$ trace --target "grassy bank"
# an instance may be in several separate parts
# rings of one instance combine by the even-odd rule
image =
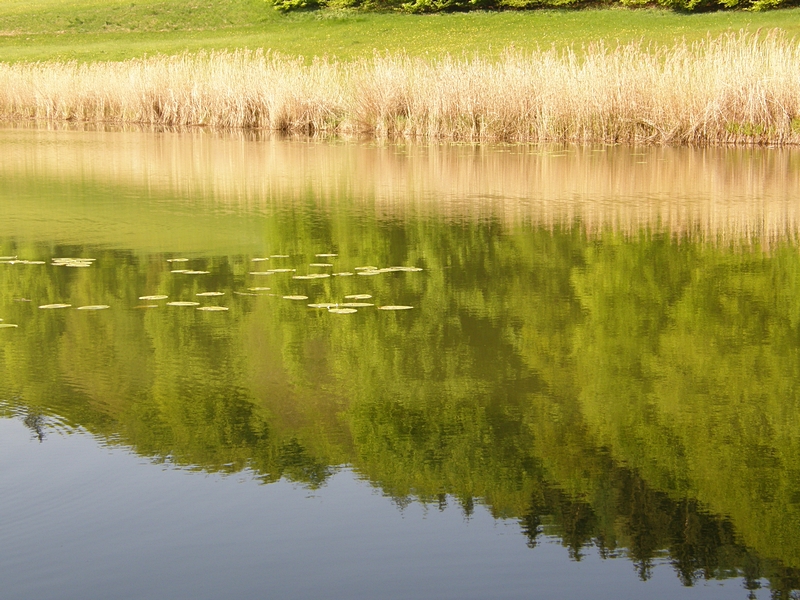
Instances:
[[[431,60],[392,54],[349,62],[316,60],[312,64],[259,51],[218,52],[84,64],[70,63],[0,64],[0,118],[10,120],[67,121],[265,129],[308,134],[363,135],[389,139],[408,138],[436,140],[621,142],[667,144],[709,144],[730,143],[795,144],[800,142],[800,45],[781,36],[731,35],[690,45],[655,48],[632,44],[609,49],[597,45],[578,56],[572,51],[507,52],[499,61],[446,58]]]
[[[343,60],[370,58],[374,51],[405,52],[412,56],[470,55],[477,53],[486,58],[497,57],[509,45],[523,51],[582,45],[602,40],[625,43],[634,41],[670,45],[683,38],[690,42],[727,32],[780,28],[789,36],[800,36],[800,8],[765,12],[723,12],[686,15],[664,10],[550,10],[423,15],[321,11],[282,15],[262,0],[244,0],[177,2],[173,0],[41,0],[35,1],[7,0],[0,2],[0,61],[77,60],[120,60],[148,55],[242,48],[263,48],[293,56],[328,56]]]

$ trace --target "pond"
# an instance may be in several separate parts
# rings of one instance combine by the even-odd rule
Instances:
[[[0,128],[0,540],[0,573],[4,598],[608,598],[791,598],[800,590],[800,154],[794,150],[539,146],[407,145],[283,139],[240,134]]]

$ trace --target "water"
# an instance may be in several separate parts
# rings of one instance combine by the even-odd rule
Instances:
[[[800,354],[798,211],[800,153],[780,150],[377,146],[178,133],[0,129],[0,257],[0,293],[0,335],[0,570],[4,598],[208,598],[252,596],[349,598],[788,597],[800,587]],[[373,303],[341,315],[307,304]],[[229,309],[212,313],[167,302],[192,302]],[[58,258],[94,259],[83,268],[59,264]],[[359,275],[367,267],[412,269]]]

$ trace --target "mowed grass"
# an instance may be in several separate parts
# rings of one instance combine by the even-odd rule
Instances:
[[[686,15],[663,10],[598,9],[575,11],[550,10],[517,12],[420,15],[319,11],[286,15],[276,12],[263,0],[1,0],[0,5],[0,62],[59,60],[120,60],[158,54],[173,54],[215,49],[262,48],[293,56],[311,57],[320,56],[349,60],[372,56],[376,51],[435,58],[443,55],[496,57],[511,45],[522,51],[571,46],[577,50],[599,40],[611,44],[639,41],[670,46],[678,39],[692,41],[732,31],[780,28],[790,37],[800,37],[800,8],[766,12],[723,12]]]

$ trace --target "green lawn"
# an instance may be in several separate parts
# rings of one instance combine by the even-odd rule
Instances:
[[[243,47],[270,48],[283,53],[308,57],[324,55],[347,59],[370,55],[375,51],[406,51],[413,55],[470,54],[496,55],[510,44],[522,49],[583,44],[601,39],[609,42],[639,40],[668,43],[681,38],[692,40],[729,31],[781,28],[800,39],[800,8],[765,12],[724,12],[687,15],[656,9],[629,10],[617,9],[571,11],[548,10],[525,12],[476,13],[423,15],[321,11],[282,15],[262,0],[0,0],[0,61],[64,59],[92,60],[133,58],[147,54]]]

